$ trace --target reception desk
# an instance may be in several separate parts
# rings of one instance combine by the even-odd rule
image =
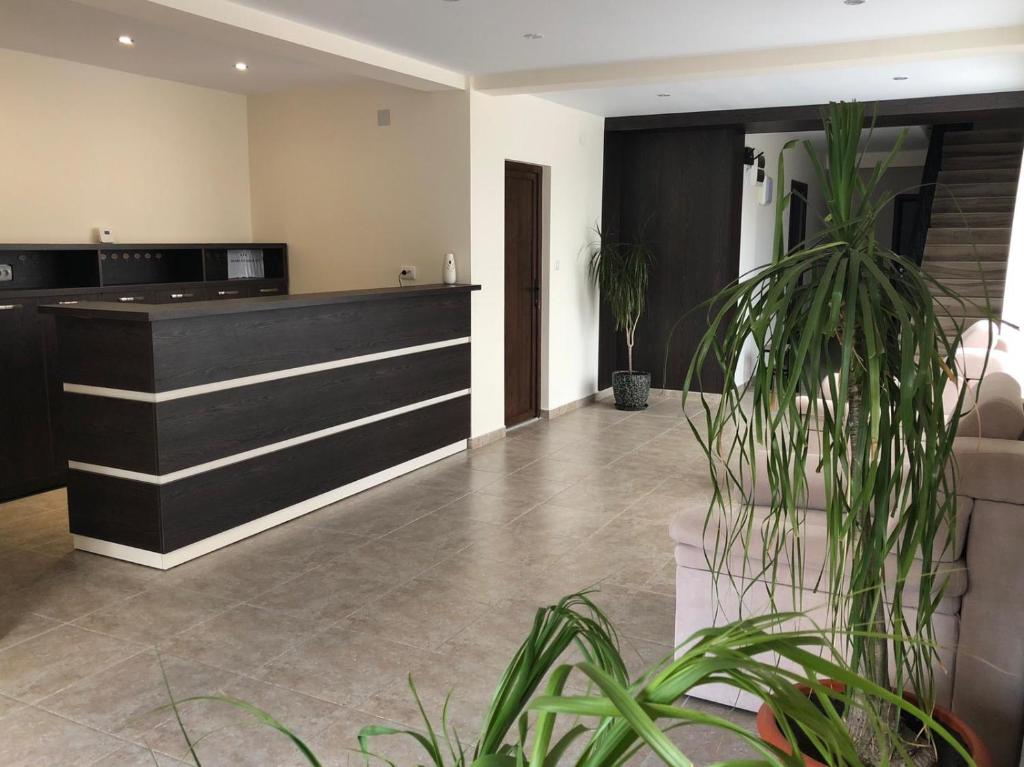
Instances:
[[[77,548],[164,570],[465,449],[470,431],[470,294],[478,285],[438,285],[164,305],[127,305],[93,302],[39,309],[56,316],[68,458],[68,496],[70,527]]]

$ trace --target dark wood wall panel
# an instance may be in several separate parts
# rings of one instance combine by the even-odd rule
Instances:
[[[470,298],[467,291],[448,294],[410,295],[359,303],[343,303],[279,310],[258,318],[242,313],[163,321],[153,324],[154,339],[155,391],[163,391],[345,358],[470,336]]]
[[[641,238],[651,246],[654,254],[647,310],[638,327],[633,367],[651,372],[653,386],[680,390],[698,341],[707,326],[705,312],[693,310],[738,276],[744,133],[739,128],[728,127],[708,129],[631,131],[606,134],[603,222],[607,234],[630,239]],[[602,388],[609,386],[612,370],[626,368],[626,348],[621,334],[616,334],[605,306],[602,310],[599,381]],[[721,390],[721,372],[709,368],[703,373],[701,387],[709,392]]]
[[[256,458],[162,486],[163,549],[165,553],[303,501],[461,440],[469,433],[470,399],[466,396]]]
[[[160,504],[160,488],[156,485],[120,479],[69,469],[67,484],[70,532],[76,534],[152,551],[161,551]]]
[[[151,330],[147,323],[130,323],[112,320],[58,316],[57,321],[59,344],[57,349],[62,382],[141,391],[152,391],[154,386]],[[97,348],[104,352],[96,354]]]
[[[67,419],[71,427],[68,437],[69,459],[151,474],[165,474],[464,389],[470,387],[470,345],[455,346],[210,393],[156,404],[82,395],[66,394]]]
[[[89,395],[64,393],[63,406],[66,427],[65,440],[68,460],[133,471],[154,474],[158,473],[158,446],[156,424],[156,404]]]
[[[157,406],[160,461],[158,473],[165,474],[209,461],[461,390],[470,387],[470,345],[456,346],[235,389],[163,403]]]

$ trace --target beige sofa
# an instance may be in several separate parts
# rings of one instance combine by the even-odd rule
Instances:
[[[938,701],[968,721],[988,743],[998,765],[1017,765],[1024,733],[1024,440],[1024,416],[1019,385],[1002,372],[1003,379],[982,380],[977,401],[969,403],[955,447],[958,482],[958,517],[950,548],[935,554],[948,580],[933,623],[941,649],[935,675]],[[714,551],[714,528],[705,529],[707,505],[702,503],[680,510],[670,524],[677,562],[675,631],[678,642],[700,628],[736,618],[742,600],[744,614],[761,614],[771,609],[763,579],[756,577],[762,563],[735,557],[725,566],[729,574],[712,575],[707,552]],[[798,606],[817,624],[827,623],[824,594],[813,590],[825,556],[824,486],[820,476],[809,477],[808,509],[803,530],[803,588]],[[712,685],[694,691],[700,697],[753,710],[760,704],[754,697]],[[762,509],[770,503],[770,489],[761,481],[754,489],[754,500]],[[789,589],[777,589],[775,606],[779,611],[793,608]],[[778,569],[777,581],[792,583],[789,562],[774,562]],[[1014,412],[1007,413],[1007,391],[1020,426],[1013,426]],[[1013,439],[983,436],[995,428],[1004,437],[1013,432]],[[914,604],[905,607],[912,622]]]

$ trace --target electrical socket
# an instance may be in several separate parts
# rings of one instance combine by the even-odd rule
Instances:
[[[0,264],[0,282],[5,282],[13,280],[13,267],[8,264]]]
[[[417,276],[416,266],[402,266],[400,272],[400,279],[416,280]]]

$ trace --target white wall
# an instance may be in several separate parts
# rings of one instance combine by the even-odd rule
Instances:
[[[1024,328],[1024,163],[1022,163],[1018,186],[1013,219],[1002,310],[1002,318],[1018,328]]]
[[[257,240],[289,242],[292,291],[311,292],[397,285],[398,272],[405,264],[417,267],[417,284],[440,283],[444,253],[454,251],[464,279],[469,275],[469,98],[465,92],[428,93],[371,81],[362,81],[341,87],[296,90],[249,98],[253,232]],[[391,109],[391,126],[377,126],[377,109]]]
[[[0,52],[0,242],[93,242],[95,227],[110,226],[119,242],[244,241],[251,238],[246,102],[243,96],[9,50]]]
[[[751,184],[754,168],[746,167],[743,181],[739,269],[740,279],[748,279],[755,270],[770,263],[773,257],[775,217],[778,200],[789,191],[791,181],[796,180],[808,184],[808,201],[807,234],[810,235],[818,229],[824,205],[820,187],[811,161],[802,145],[798,143],[786,152],[784,158],[785,188],[780,187],[778,180],[779,153],[789,140],[806,138],[806,134],[766,133],[762,134],[747,134],[744,145],[755,148],[755,154],[764,151],[766,175],[772,178],[773,192],[770,204],[761,206],[758,201],[759,189]],[[756,347],[749,339],[744,348],[744,354],[736,370],[736,381],[744,381],[749,377]],[[789,213],[788,207],[783,214],[783,229],[784,243],[788,243]]]
[[[773,180],[773,199],[769,205],[763,206],[758,203],[758,189],[751,184],[753,170],[747,166],[744,176],[741,217],[741,237],[739,267],[741,279],[752,270],[770,263],[772,258],[776,203],[781,196],[788,193],[791,181],[796,180],[808,184],[809,190],[807,233],[815,232],[823,207],[823,202],[819,185],[812,164],[803,147],[799,143],[787,151],[784,160],[785,190],[778,185],[778,165],[779,153],[786,142],[794,138],[804,138],[807,134],[766,133],[762,134],[748,134],[745,138],[745,145],[765,154],[766,172]],[[783,215],[784,237],[788,237],[789,209]]]
[[[470,97],[471,216],[472,280],[483,287],[473,298],[473,436],[479,436],[504,428],[504,161],[512,160],[544,166],[548,213],[542,261],[542,376],[541,409],[550,410],[590,395],[597,390],[598,298],[587,277],[585,251],[601,214],[603,159],[603,118],[529,96],[492,96],[473,91]]]

